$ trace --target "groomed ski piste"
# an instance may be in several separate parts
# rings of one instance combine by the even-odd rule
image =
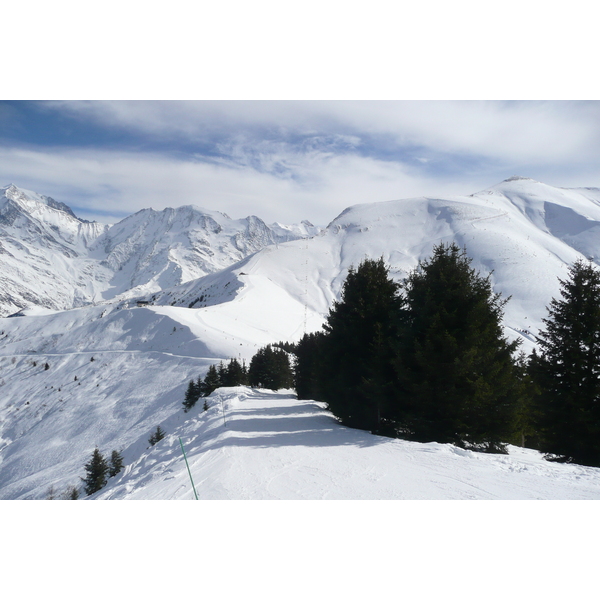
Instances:
[[[188,413],[170,421],[173,432],[154,446],[147,448],[136,461],[90,499],[269,500],[386,500],[459,499],[467,500],[600,499],[600,469],[549,463],[536,451],[512,446],[509,455],[484,454],[461,449],[449,444],[419,443],[383,437],[340,425],[322,403],[297,399],[292,390],[273,391],[238,387],[220,388],[207,398],[208,410],[203,410],[202,400]],[[182,444],[190,467],[188,472],[182,450]]]

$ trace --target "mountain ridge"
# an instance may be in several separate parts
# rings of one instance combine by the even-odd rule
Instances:
[[[62,310],[109,300],[126,298],[171,287],[219,270],[266,246],[310,235],[310,225],[288,226],[277,224],[272,228],[255,216],[234,220],[222,212],[212,211],[189,205],[157,211],[151,208],[143,209],[115,224],[109,225],[79,219],[68,206],[49,197],[18,188],[12,184],[0,190],[0,271],[3,290],[0,294],[0,316],[6,316],[25,308],[38,307]]]

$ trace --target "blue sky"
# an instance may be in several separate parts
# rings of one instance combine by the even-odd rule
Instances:
[[[12,183],[67,203],[83,218],[112,222],[141,209],[194,204],[239,218],[253,213],[270,222],[299,222],[302,218],[324,226],[348,206],[359,203],[390,200],[420,195],[471,194],[516,174],[559,186],[600,187],[600,102],[590,101],[417,101],[284,100],[263,101],[124,101],[0,101],[0,186]]]

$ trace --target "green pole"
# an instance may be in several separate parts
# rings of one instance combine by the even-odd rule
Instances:
[[[187,459],[184,448],[181,438],[179,438],[180,443],[182,451],[187,468],[196,500],[198,500],[199,499],[195,488],[191,473]]]

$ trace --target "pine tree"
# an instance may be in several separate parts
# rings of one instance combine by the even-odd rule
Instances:
[[[79,499],[80,493],[79,489],[77,486],[71,485],[73,486],[70,486],[65,490],[61,496],[62,501],[63,500],[75,500]]]
[[[86,477],[81,479],[84,483],[84,488],[85,492],[88,496],[102,489],[107,484],[107,475],[109,467],[105,458],[100,452],[97,447],[94,451],[90,460],[84,467],[87,473]]]
[[[296,358],[294,369],[294,386],[299,399],[309,399],[320,400],[320,394],[318,380],[319,366],[322,360],[322,344],[325,333],[323,332],[306,333],[293,348],[293,352]]]
[[[246,385],[246,375],[242,366],[237,359],[231,359],[229,363],[224,371],[223,376],[222,385],[226,387],[233,387],[241,385]]]
[[[288,354],[283,350],[268,345],[259,350],[252,358],[248,371],[248,382],[250,386],[276,390],[284,388],[289,388],[293,386],[293,374]]]
[[[226,377],[227,373],[226,368],[223,363],[221,360],[217,368],[217,372],[219,380],[219,386],[221,387],[225,386]]]
[[[222,385],[216,366],[214,365],[210,365],[206,376],[203,382],[204,396],[210,395],[211,393]]]
[[[267,351],[266,347],[258,350],[251,359],[248,371],[248,379],[250,387],[263,387],[267,377],[267,356],[266,358]]]
[[[117,451],[113,449],[111,456],[109,469],[108,473],[109,477],[113,477],[117,475],[123,468],[123,458],[121,454]]]
[[[157,427],[155,431],[148,440],[148,441],[152,447],[153,446],[165,437],[165,433],[160,426],[157,426]]]
[[[199,397],[199,392],[197,386],[193,380],[190,380],[187,388],[183,402],[184,412],[188,412],[196,403]]]
[[[600,467],[600,271],[590,263],[578,261],[569,270],[569,279],[560,281],[562,299],[552,299],[548,308],[548,318],[544,320],[546,329],[539,334],[540,355],[534,354],[531,361],[531,374],[539,389],[539,395],[536,399],[536,411],[541,439],[540,450],[548,454],[549,458]]]
[[[342,289],[341,298],[333,304],[324,327],[325,335],[319,343],[321,349],[317,380],[319,398],[328,403],[329,408],[345,425],[383,433],[384,423],[390,416],[390,401],[395,375],[392,363],[392,342],[396,337],[398,316],[403,305],[403,300],[399,293],[399,285],[390,278],[388,268],[381,257],[377,260],[365,259],[356,269],[350,268]]]
[[[205,387],[203,377],[199,376],[196,381],[195,388],[196,386],[196,391],[198,398],[203,397],[207,395],[205,392]]]
[[[449,442],[479,450],[505,452],[505,442],[514,434],[518,398],[523,389],[513,355],[518,346],[517,342],[510,343],[504,336],[502,326],[503,308],[508,300],[502,300],[500,294],[493,293],[490,278],[481,276],[470,266],[471,260],[455,243],[449,245],[441,244],[435,247],[431,258],[423,262],[410,274],[405,283],[406,310],[402,314],[396,364],[400,391],[395,414],[405,435],[419,441]]]

